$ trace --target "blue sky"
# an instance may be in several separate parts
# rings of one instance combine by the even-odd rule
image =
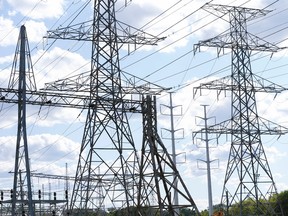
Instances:
[[[229,66],[230,60],[229,50],[225,50],[225,54],[218,57],[215,49],[202,47],[201,53],[193,54],[193,45],[199,41],[213,37],[223,32],[229,27],[227,22],[199,9],[206,1],[198,0],[156,0],[139,0],[131,1],[125,8],[123,1],[117,1],[118,13],[118,19],[128,24],[142,29],[151,34],[167,38],[156,46],[139,48],[136,52],[127,56],[127,50],[124,46],[120,53],[123,58],[120,63],[123,71],[130,73],[167,88],[172,88],[173,93],[173,104],[182,106],[183,115],[175,118],[175,128],[184,128],[184,139],[177,140],[176,145],[179,163],[178,167],[196,202],[201,210],[208,206],[207,193],[206,171],[197,167],[197,159],[205,159],[205,149],[193,145],[191,132],[198,129],[195,123],[195,116],[203,116],[203,108],[201,104],[209,104],[207,116],[216,116],[217,122],[225,121],[230,115],[230,97],[221,95],[219,100],[216,99],[216,93],[207,91],[193,99],[193,86],[197,86],[201,82],[207,82],[230,74]],[[1,0],[0,5],[0,66],[1,70],[0,83],[3,88],[7,87],[10,72],[20,27],[25,24],[29,40],[36,81],[38,89],[42,88],[44,83],[71,76],[89,70],[91,47],[89,43],[70,41],[57,41],[42,39],[47,30],[55,29],[60,26],[64,27],[68,25],[86,2],[82,0],[74,1],[54,0]],[[66,172],[64,164],[68,163],[68,175],[73,176],[74,174],[85,121],[85,111],[80,110],[27,106],[27,124],[31,170],[49,174],[62,175]],[[0,121],[0,175],[2,179],[0,188],[12,188],[12,176],[8,171],[13,171],[17,122],[17,105],[1,104]],[[273,11],[266,16],[248,23],[248,30],[254,34],[282,47],[287,47],[288,23],[287,19],[288,1],[280,0],[267,8]],[[254,53],[252,57],[252,68],[256,74],[287,87],[287,49],[284,49],[271,57],[271,53]],[[279,191],[288,189],[286,166],[287,162],[287,136],[278,137],[268,136],[263,138],[263,143],[276,184]],[[257,94],[258,114],[268,119],[288,127],[287,108],[287,98],[288,94],[284,92],[280,95]],[[213,201],[216,205],[220,200],[229,148],[229,144],[225,139],[221,139],[218,146],[211,147],[211,159],[219,159],[219,166],[215,164],[216,169],[212,170]],[[272,0],[258,0],[248,1],[236,0],[220,1],[215,0],[213,3],[225,4],[249,7],[264,8],[272,3]],[[137,137],[141,137],[141,115],[129,116],[133,133],[137,142],[142,143]],[[78,16],[73,23],[79,23],[92,18],[92,5],[88,4],[83,13]],[[159,130],[169,125],[169,118],[159,113]],[[169,104],[169,96],[165,93],[158,97],[158,104]],[[42,187],[46,179],[33,179],[34,188]],[[164,140],[167,148],[171,149],[170,140]],[[170,135],[163,133],[166,137]]]

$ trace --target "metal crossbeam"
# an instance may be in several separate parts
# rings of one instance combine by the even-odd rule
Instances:
[[[259,117],[258,116],[259,124],[259,133],[262,135],[280,135],[278,136],[284,135],[288,133],[288,128],[263,118]],[[223,135],[232,134],[236,134],[240,135],[244,132],[239,129],[234,129],[233,126],[234,121],[240,121],[240,120],[239,116],[238,119],[230,119],[214,125],[207,127],[207,132],[213,134],[225,134]],[[201,129],[193,132],[195,137],[198,133],[202,133],[206,131],[205,129]],[[257,128],[251,128],[251,130],[249,130],[251,134],[258,133]],[[251,118],[257,118],[256,116],[252,117],[251,115]]]
[[[141,30],[133,27],[122,22],[117,20],[115,20],[116,25],[117,35],[116,39],[118,43],[126,44],[145,45],[157,45],[158,42],[165,39],[165,37],[156,37]],[[47,32],[45,38],[56,39],[77,40],[86,41],[91,41],[95,40],[93,32],[93,20],[82,22],[83,23],[76,24],[61,28],[57,28],[56,30],[51,30]],[[110,43],[109,38],[101,36],[99,38],[101,42],[105,42]],[[106,27],[103,23],[99,27],[99,29],[105,29]]]
[[[239,87],[236,84],[232,85],[232,76],[230,75],[210,82],[205,83],[201,83],[199,86],[193,88],[193,95],[194,99],[195,97],[199,92],[201,96],[201,90],[205,89],[208,90],[217,90],[217,96],[218,96],[223,92],[235,90]],[[254,90],[252,91],[267,93],[273,93],[278,94],[288,90],[288,88],[286,88],[261,77],[255,74],[252,74],[252,78],[253,79],[249,80],[253,84],[251,86],[247,86],[247,89],[250,91]]]

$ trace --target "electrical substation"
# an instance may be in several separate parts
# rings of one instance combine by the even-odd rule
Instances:
[[[38,89],[29,47],[29,34],[24,24],[21,26],[8,86],[0,87],[0,103],[18,104],[17,138],[15,148],[15,163],[13,173],[13,183],[11,188],[2,188],[0,182],[1,198],[0,215],[27,215],[31,216],[50,215],[105,215],[116,210],[118,215],[156,216],[160,215],[181,216],[181,209],[189,209],[192,215],[201,215],[194,196],[176,165],[176,159],[173,114],[172,92],[169,86],[161,86],[130,74],[124,74],[120,66],[120,51],[124,45],[128,47],[130,53],[137,52],[138,47],[156,46],[167,39],[133,27],[118,20],[116,10],[116,0],[95,0],[93,4],[93,20],[47,31],[46,40],[58,40],[81,41],[92,44],[90,71],[50,82]],[[269,10],[215,4],[211,1],[201,6],[201,9],[229,24],[229,29],[224,33],[209,39],[202,40],[194,46],[194,54],[198,56],[201,47],[215,47],[219,56],[223,50],[231,50],[231,75],[217,80],[202,83],[191,92],[191,97],[201,94],[202,90],[216,90],[218,95],[229,91],[231,95],[231,118],[215,125],[207,125],[206,105],[203,105],[205,126],[199,130],[193,132],[193,138],[199,137],[205,142],[207,157],[205,162],[207,166],[209,205],[209,216],[248,215],[244,209],[245,203],[250,200],[255,211],[249,215],[288,215],[283,210],[278,199],[273,203],[269,202],[270,197],[279,194],[262,144],[261,135],[283,135],[288,133],[288,128],[281,126],[258,115],[256,103],[256,92],[280,94],[287,89],[253,74],[250,57],[254,51],[275,53],[283,49],[250,33],[247,28],[247,23],[269,14]],[[76,172],[73,176],[68,175],[68,167],[66,163],[66,173],[61,175],[38,172],[31,169],[26,117],[27,106],[56,107],[83,110],[87,112],[80,149],[78,153]],[[209,150],[209,137],[212,133],[217,139],[223,135],[230,137],[231,143],[221,197],[221,209],[213,213],[210,167]],[[163,92],[170,93],[170,109],[171,125],[170,132],[173,145],[172,154],[167,148],[158,131],[157,99]],[[142,142],[137,144],[130,126],[130,115],[136,115],[141,117]],[[35,181],[49,181],[48,186],[34,187]],[[61,189],[55,190],[50,187],[57,181]],[[235,205],[239,210],[236,214],[230,211]]]

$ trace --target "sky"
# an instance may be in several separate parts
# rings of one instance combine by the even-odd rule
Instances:
[[[205,165],[198,160],[205,160],[205,146],[193,143],[192,132],[198,130],[204,124],[196,117],[203,117],[203,105],[208,105],[206,114],[218,123],[229,118],[231,109],[231,97],[222,93],[218,99],[215,91],[204,91],[193,98],[193,88],[202,83],[230,75],[231,56],[229,50],[225,50],[218,57],[216,48],[202,47],[199,52],[194,53],[194,45],[201,41],[217,36],[228,29],[227,17],[220,18],[199,8],[208,1],[198,0],[134,0],[130,1],[118,0],[116,17],[121,21],[165,40],[158,42],[158,46],[141,46],[131,54],[124,45],[120,52],[120,64],[123,71],[169,89],[173,96],[174,114],[175,129],[180,129],[176,136],[177,166],[187,185],[199,209],[202,210],[208,207],[206,174]],[[92,19],[92,3],[88,4],[81,13],[80,9],[88,2],[84,0],[22,0],[0,0],[0,80],[1,88],[7,88],[20,27],[25,24],[29,41],[37,89],[43,88],[46,83],[88,71],[90,67],[91,44],[83,41],[68,41],[43,38],[47,31],[67,26],[71,23],[79,23]],[[27,106],[27,129],[31,170],[36,173],[74,176],[85,120],[86,112],[78,109],[31,106]],[[261,38],[283,48],[276,53],[254,52],[251,58],[253,73],[288,89],[287,72],[288,21],[287,20],[288,2],[283,0],[274,1],[270,0],[230,0],[226,1],[214,0],[213,4],[224,4],[271,10],[267,15],[251,21],[247,25],[248,31]],[[1,180],[0,189],[12,188],[13,173],[17,127],[17,106],[12,104],[0,104],[0,174]],[[287,135],[262,137],[264,148],[278,191],[288,190],[287,162]],[[211,164],[213,203],[218,205],[221,196],[229,151],[229,141],[222,137],[218,142],[210,140],[210,159],[216,162]],[[257,93],[257,109],[260,116],[282,125],[288,127],[287,106],[287,91],[277,95],[271,94]],[[159,131],[168,150],[172,150],[169,132],[160,129],[170,126],[170,117],[166,115],[170,111],[164,106],[169,104],[169,93],[165,92],[157,97]],[[128,114],[135,142],[141,142],[141,116]],[[56,190],[64,186],[63,182],[33,177],[33,188],[47,188],[47,182],[52,182]]]

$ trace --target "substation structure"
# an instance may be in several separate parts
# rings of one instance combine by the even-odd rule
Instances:
[[[123,74],[120,68],[119,59],[119,51],[123,44],[140,45],[154,45],[164,39],[155,37],[118,21],[115,16],[115,0],[95,0],[93,21],[82,23],[48,32],[47,38],[90,41],[92,45],[91,68],[90,73],[85,73],[46,84],[44,89],[36,90],[35,80],[31,60],[26,30],[22,25],[8,88],[0,88],[1,102],[18,103],[18,126],[13,187],[10,198],[4,197],[1,203],[1,207],[6,210],[3,215],[40,215],[39,206],[50,208],[55,205],[52,214],[71,215],[86,215],[93,213],[100,215],[110,207],[121,211],[128,215],[180,215],[179,210],[183,208],[191,208],[197,215],[199,213],[195,204],[167,150],[158,135],[157,129],[156,106],[156,96],[166,89],[131,75]],[[71,199],[65,195],[63,200],[51,199],[46,200],[40,195],[32,191],[26,127],[26,104],[61,107],[87,109],[87,114]],[[139,146],[134,142],[127,115],[127,113],[142,113],[143,123],[143,142]],[[174,202],[174,193],[178,193],[179,202]],[[61,204],[61,208],[56,207]]]
[[[232,60],[231,69],[231,75],[217,80],[202,84],[194,89],[194,95],[198,93],[203,89],[217,90],[218,95],[224,91],[231,91],[231,119],[199,131],[195,133],[203,133],[207,132],[213,134],[231,134],[231,144],[221,201],[225,215],[288,215],[281,210],[281,206],[279,202],[272,204],[268,202],[269,198],[277,193],[275,184],[261,140],[261,135],[281,135],[287,133],[288,129],[260,117],[257,112],[256,100],[255,96],[256,92],[280,93],[286,89],[269,81],[257,76],[252,73],[250,58],[253,51],[266,52],[277,52],[280,48],[252,34],[247,31],[247,22],[265,15],[271,11],[256,9],[210,4],[206,4],[203,9],[230,23],[230,28],[229,32],[207,40],[201,41],[195,45],[195,52],[202,46],[216,47],[218,51],[218,55],[225,49],[231,49],[231,56]],[[252,201],[251,205],[255,208],[255,212],[250,212],[245,209],[245,201]],[[224,15],[228,15],[228,21]],[[232,207],[234,207],[234,211],[232,213]]]

